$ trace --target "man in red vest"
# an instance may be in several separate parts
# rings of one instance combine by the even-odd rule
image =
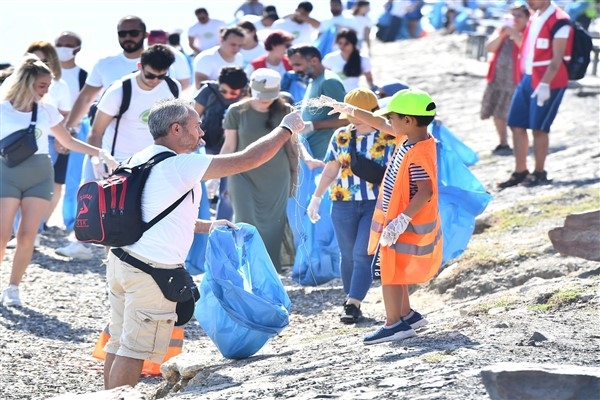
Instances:
[[[550,30],[559,19],[569,19],[569,15],[550,0],[527,0],[529,7],[535,12],[530,20],[523,34],[523,39],[520,50],[520,65],[523,76],[514,94],[509,113],[508,122],[512,132],[515,158],[515,170],[507,181],[499,183],[498,187],[502,189],[520,184],[524,186],[535,186],[551,183],[544,168],[549,146],[549,136],[550,127],[556,115],[564,93],[568,85],[568,72],[564,61],[570,58],[572,43],[571,27],[567,25],[563,26],[552,36]],[[529,144],[527,129],[531,129],[533,136],[533,151],[535,162],[534,170],[530,173],[527,167],[527,156]]]

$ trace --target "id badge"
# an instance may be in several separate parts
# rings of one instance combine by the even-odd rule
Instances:
[[[545,38],[538,38],[536,42],[536,48],[543,49],[548,49],[549,47],[549,40]]]

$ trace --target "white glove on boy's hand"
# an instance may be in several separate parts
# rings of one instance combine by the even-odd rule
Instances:
[[[350,116],[354,116],[354,112],[356,109],[356,107],[346,103],[338,101],[322,94],[319,98],[321,101],[323,106],[330,107],[333,109],[327,114],[330,115],[340,113],[346,114]]]
[[[380,238],[379,242],[381,246],[390,246],[394,244],[397,240],[400,234],[402,234],[407,228],[409,224],[412,219],[406,215],[402,213],[398,217],[391,221],[384,229]]]
[[[305,126],[302,120],[301,116],[301,112],[299,110],[290,113],[283,117],[282,122],[281,120],[280,126],[284,127],[288,129],[293,133],[298,133],[303,130]]]
[[[307,209],[307,213],[310,220],[313,224],[317,222],[320,218],[320,216],[318,213],[321,201],[321,197],[312,196],[311,200]]]
[[[539,83],[539,84],[531,96],[533,99],[533,97],[537,97],[537,105],[538,107],[542,107],[546,101],[550,98],[550,91],[549,84],[543,83]]]

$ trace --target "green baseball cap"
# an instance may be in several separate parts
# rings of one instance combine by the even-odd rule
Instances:
[[[404,115],[415,116],[435,116],[436,110],[436,106],[427,92],[418,89],[410,88],[408,89],[400,90],[391,98],[386,107],[374,112],[374,116],[382,116],[392,112]]]

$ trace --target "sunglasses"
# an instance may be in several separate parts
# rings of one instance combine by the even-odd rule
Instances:
[[[228,90],[224,88],[220,88],[219,91],[222,95],[238,96],[241,92],[242,89],[236,89]]]
[[[143,73],[145,78],[148,80],[152,80],[157,79],[162,80],[166,79],[167,75],[167,73],[158,75],[144,71]]]
[[[138,29],[134,29],[132,30],[122,30],[117,32],[119,37],[121,38],[125,38],[128,34],[131,37],[135,37],[139,36],[142,32],[142,31]]]

